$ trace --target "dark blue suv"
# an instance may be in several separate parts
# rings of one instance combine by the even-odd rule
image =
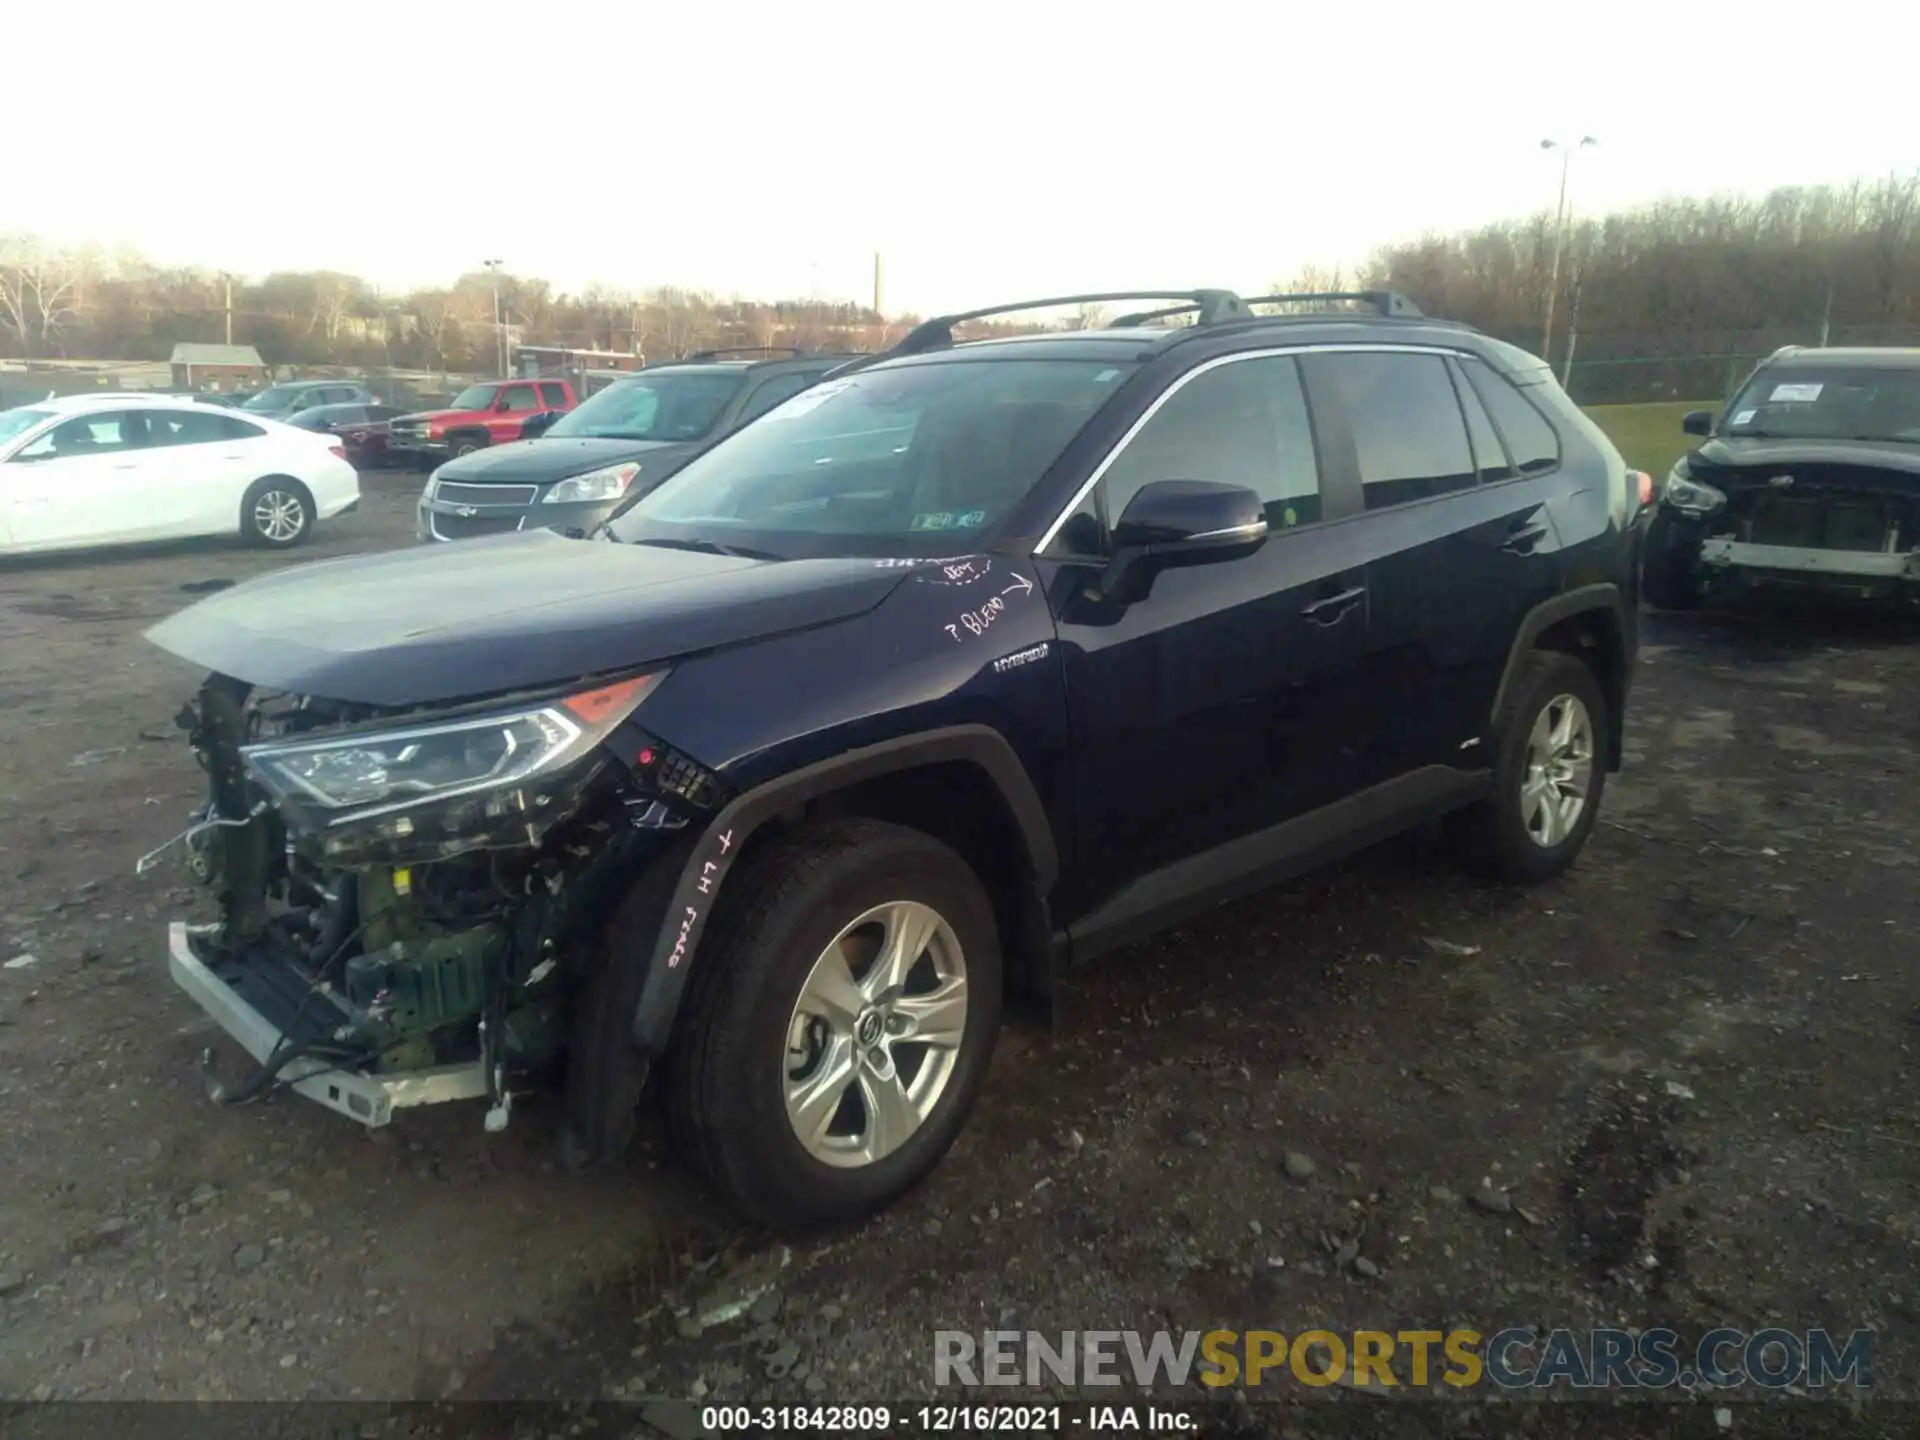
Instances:
[[[564,1091],[568,1153],[586,1163],[618,1153],[651,1089],[688,1154],[746,1210],[785,1229],[843,1220],[884,1204],[927,1173],[956,1136],[979,1089],[1008,993],[1049,994],[1068,967],[1420,822],[1442,816],[1491,875],[1524,883],[1560,873],[1584,846],[1620,745],[1636,642],[1636,560],[1650,489],[1529,355],[1384,294],[1270,298],[1197,291],[1039,301],[1148,305],[1105,329],[958,343],[959,325],[1020,306],[928,321],[886,355],[856,361],[707,450],[591,539],[533,532],[288,568],[203,601],[152,630],[155,643],[214,671],[180,718],[211,777],[211,799],[182,838],[221,903],[217,923],[172,926],[172,974],[258,1062],[215,1097],[242,1100],[282,1083],[371,1126],[412,1104],[482,1098],[490,1129],[507,1124],[514,1098],[546,1080]]]

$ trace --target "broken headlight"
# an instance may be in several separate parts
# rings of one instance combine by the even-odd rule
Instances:
[[[1684,458],[1674,465],[1667,478],[1662,495],[1663,502],[1684,514],[1697,517],[1709,514],[1725,505],[1728,497],[1720,490],[1693,479]]]
[[[246,747],[241,752],[252,775],[275,799],[290,830],[318,838],[324,856],[334,864],[438,858],[485,846],[538,842],[539,835],[573,810],[596,764],[597,746],[666,678],[664,671],[546,702],[388,729],[374,727],[291,741],[275,741]]]

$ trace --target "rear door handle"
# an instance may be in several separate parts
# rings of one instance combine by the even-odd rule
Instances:
[[[1303,608],[1300,613],[1312,623],[1323,626],[1335,624],[1354,608],[1367,592],[1364,586],[1355,586],[1311,603]]]
[[[1509,533],[1500,547],[1506,551],[1519,554],[1530,554],[1538,544],[1548,533],[1548,527],[1544,523],[1536,522],[1515,527]]]

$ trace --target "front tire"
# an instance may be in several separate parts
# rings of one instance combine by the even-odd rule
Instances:
[[[983,1083],[1000,1018],[1002,959],[992,906],[973,870],[952,850],[918,831],[866,819],[819,824],[773,843],[733,877],[697,964],[664,1077],[670,1125],[682,1150],[748,1213],[778,1231],[801,1231],[857,1219],[895,1200],[931,1172],[957,1137]]]
[[[1580,854],[1597,820],[1606,774],[1610,717],[1605,696],[1592,669],[1575,656],[1560,651],[1538,650],[1528,653],[1515,676],[1498,734],[1492,794],[1456,818],[1456,832],[1481,870],[1496,881],[1531,884],[1563,873]]]
[[[467,456],[487,447],[488,443],[487,437],[471,434],[464,434],[450,440],[450,458],[457,459]]]
[[[272,476],[256,481],[246,492],[240,508],[240,525],[242,536],[249,543],[266,549],[289,549],[304,542],[311,534],[315,518],[314,504],[304,485],[287,477]]]

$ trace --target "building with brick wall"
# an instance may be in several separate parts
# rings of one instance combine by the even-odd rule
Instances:
[[[269,381],[269,371],[254,346],[210,343],[180,342],[175,345],[171,357],[172,384],[176,389],[227,392],[261,386]]]

